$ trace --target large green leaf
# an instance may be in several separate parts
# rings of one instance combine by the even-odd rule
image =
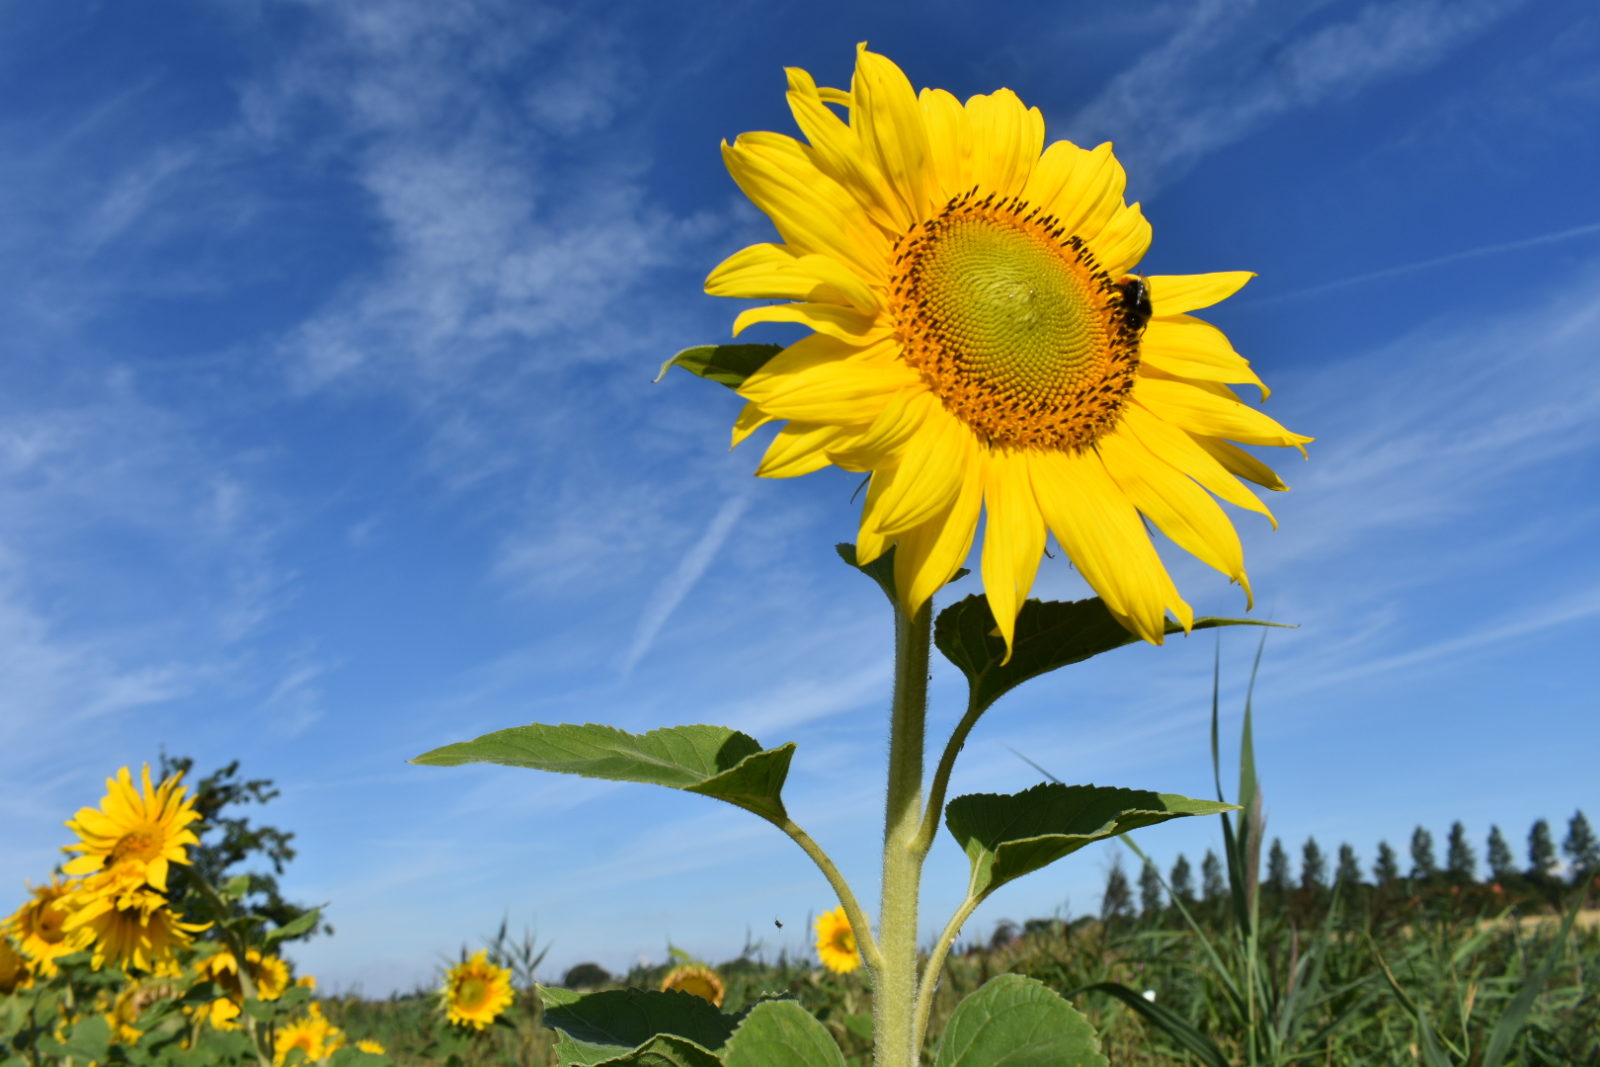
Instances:
[[[661,785],[716,797],[777,822],[787,817],[780,796],[795,746],[791,743],[765,751],[752,737],[724,726],[694,725],[661,728],[637,735],[604,725],[532,725],[499,730],[470,741],[443,746],[416,758],[413,763],[444,766],[486,762],[601,778]]]
[[[825,1026],[796,1003],[789,1000],[773,1000],[757,1004],[747,1015],[727,1044],[722,1056],[725,1067],[845,1067],[844,1057]]]
[[[936,619],[934,643],[968,678],[973,706],[982,710],[1006,692],[1030,678],[1140,640],[1124,628],[1098,598],[1071,602],[1028,600],[1019,611],[1011,660],[1003,664],[1005,644],[995,632],[997,625],[984,596],[974,594],[946,608]],[[1193,630],[1235,625],[1279,626],[1262,620],[1205,617],[1194,620]],[[1166,622],[1166,634],[1183,633],[1182,627],[1170,620]]]
[[[723,1061],[717,1056],[692,1041],[669,1034],[663,1034],[653,1037],[635,1049],[613,1058],[602,1061],[595,1067],[723,1067]]]
[[[958,1005],[941,1037],[935,1067],[1106,1067],[1108,1060],[1100,1053],[1100,1042],[1089,1022],[1066,1001],[1037,980],[1014,974],[1004,974],[990,980]]]
[[[771,344],[727,344],[690,347],[680,352],[663,363],[655,380],[659,382],[673,366],[678,366],[698,376],[736,389],[751,375],[782,350],[782,346]]]
[[[594,1065],[637,1051],[657,1035],[673,1035],[688,1039],[705,1050],[721,1049],[738,1022],[699,997],[678,991],[656,992],[630,989],[598,992],[569,999],[545,995],[544,1023],[562,1033],[557,1051],[563,1065]]]
[[[976,794],[954,798],[946,808],[946,825],[967,853],[972,866],[972,891],[981,899],[1005,883],[1043,867],[1095,841],[1183,816],[1214,814],[1234,809],[1235,805],[1147,791],[1085,785],[1041,784],[1014,795]]]

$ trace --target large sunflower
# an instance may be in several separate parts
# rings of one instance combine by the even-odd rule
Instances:
[[[107,965],[126,969],[131,967],[161,974],[173,969],[177,951],[188,946],[195,932],[205,929],[207,924],[191,924],[182,921],[167,908],[165,898],[144,888],[122,891],[110,886],[98,889],[86,886],[74,892],[72,912],[64,924],[68,944],[75,950],[86,949],[92,952],[91,964],[96,971]]]
[[[66,874],[93,874],[111,878],[126,887],[145,885],[164,892],[169,863],[188,863],[186,846],[199,843],[189,825],[201,818],[180,784],[181,775],[174,775],[153,786],[148,763],[142,769],[142,789],[135,785],[128,767],[121,768],[115,778],[107,779],[107,792],[99,808],[83,808],[66,825],[79,835],[79,843],[63,849],[82,853],[62,867]]]
[[[1147,518],[1180,546],[1249,590],[1237,533],[1212,496],[1271,516],[1241,478],[1271,489],[1286,488],[1270,469],[1234,444],[1297,446],[1309,441],[1242,403],[1228,384],[1263,385],[1218,329],[1187,314],[1231,296],[1253,275],[1247,272],[1143,277],[1131,273],[1150,245],[1150,228],[1138,206],[1123,201],[1124,173],[1107,143],[1089,151],[1063,140],[1044,147],[1044,119],[1006,89],[960,102],[942,89],[916,92],[895,63],[860,46],[851,90],[818,88],[807,72],[790,68],[788,102],[808,144],[771,132],[746,133],[722,151],[733,180],[773,221],[783,242],[752,245],[723,261],[705,283],[711,295],[795,301],[745,310],[735,321],[734,334],[759,321],[796,323],[815,331],[774,357],[738,389],[748,403],[733,429],[736,444],[763,423],[786,419],[756,473],[770,477],[800,476],[830,464],[871,474],[855,550],[864,564],[895,546],[895,581],[906,608],[914,612],[957,571],[971,548],[981,512],[987,514],[981,561],[984,591],[1008,647],[1050,531],[1111,612],[1135,635],[1160,644],[1169,610],[1185,628],[1193,621],[1140,521]]]

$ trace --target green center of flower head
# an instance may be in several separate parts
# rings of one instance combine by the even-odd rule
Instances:
[[[907,361],[922,373],[932,391],[987,444],[1076,450],[1088,445],[1114,425],[1134,381],[1143,319],[1130,307],[1127,295],[1097,264],[1084,243],[1018,199],[977,198],[971,193],[951,201],[939,214],[913,228],[898,244],[893,306]]]
[[[489,992],[488,984],[483,978],[476,976],[470,976],[461,981],[456,990],[456,998],[458,1006],[466,1010],[474,1010],[479,1008],[487,1001]]]

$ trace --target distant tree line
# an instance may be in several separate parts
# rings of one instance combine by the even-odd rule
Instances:
[[[1486,865],[1480,877],[1479,858],[1460,821],[1451,824],[1441,867],[1432,834],[1419,824],[1410,837],[1408,867],[1403,867],[1394,847],[1380,840],[1370,872],[1365,871],[1353,846],[1340,844],[1333,865],[1313,836],[1301,846],[1298,874],[1281,839],[1272,839],[1259,885],[1262,907],[1305,917],[1324,909],[1337,894],[1345,907],[1392,914],[1428,901],[1445,900],[1489,909],[1519,904],[1558,908],[1568,889],[1582,886],[1588,904],[1600,893],[1600,841],[1581,809],[1570,818],[1560,850],[1567,862],[1563,871],[1552,829],[1547,819],[1536,820],[1527,836],[1526,864],[1519,865],[1499,826],[1491,826],[1486,843]],[[1214,850],[1208,850],[1200,864],[1198,886],[1191,862],[1180,852],[1164,879],[1154,864],[1146,864],[1139,873],[1137,899],[1128,876],[1115,859],[1107,874],[1100,918],[1110,920],[1163,916],[1174,898],[1201,915],[1221,909],[1229,893],[1226,869]]]

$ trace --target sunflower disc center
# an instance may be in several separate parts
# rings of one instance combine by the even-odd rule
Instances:
[[[1100,268],[1083,242],[1019,200],[975,199],[971,193],[951,201],[940,214],[914,228],[898,243],[893,306],[907,361],[921,372],[933,392],[986,443],[1074,450],[1085,447],[1114,425],[1132,385],[1138,363],[1138,339],[1143,323],[1111,277]]]

